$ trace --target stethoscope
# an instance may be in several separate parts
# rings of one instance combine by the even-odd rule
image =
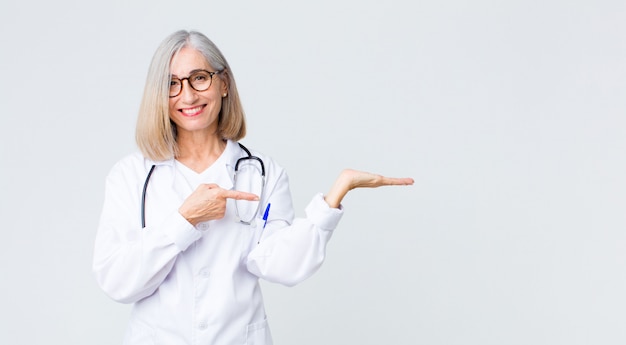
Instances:
[[[240,143],[238,143],[241,149],[245,151],[247,155],[238,159],[235,164],[233,182],[235,187],[237,184],[237,179],[240,163],[247,160],[256,161],[259,163],[261,170],[260,172],[261,176],[261,192],[259,197],[261,197],[265,188],[265,169],[263,160],[256,156],[252,155],[250,151],[245,146]],[[152,165],[145,180],[142,193],[141,216],[141,220],[142,228],[145,228],[145,203],[147,187],[152,174],[155,169],[156,165]],[[235,210],[238,221],[244,224],[250,225],[258,213],[261,203],[257,203],[256,211],[252,215],[250,219],[241,219],[236,201],[235,204]]]

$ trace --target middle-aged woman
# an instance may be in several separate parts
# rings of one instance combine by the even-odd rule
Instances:
[[[95,244],[93,267],[98,284],[115,301],[134,304],[124,344],[272,344],[259,285],[259,278],[290,286],[297,284],[313,274],[323,262],[327,244],[343,213],[340,203],[347,192],[354,188],[413,184],[412,178],[394,178],[348,169],[342,171],[328,193],[315,195],[305,210],[306,218],[295,218],[286,171],[268,156],[250,150],[237,143],[246,133],[244,115],[231,68],[217,47],[205,36],[197,32],[178,31],[166,38],[156,51],[150,66],[137,124],[136,137],[140,153],[131,154],[116,163],[107,176],[104,203]]]

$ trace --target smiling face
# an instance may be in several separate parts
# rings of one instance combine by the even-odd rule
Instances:
[[[189,84],[188,80],[183,80],[180,94],[169,99],[169,111],[170,119],[177,125],[178,136],[194,132],[203,132],[210,135],[217,135],[219,113],[221,109],[222,99],[223,95],[227,92],[227,86],[218,75],[213,75],[210,87],[204,91],[196,91]],[[170,66],[171,76],[181,79],[189,77],[191,74],[199,70],[204,70],[216,72],[209,64],[201,53],[195,49],[190,47],[184,47],[173,57]]]

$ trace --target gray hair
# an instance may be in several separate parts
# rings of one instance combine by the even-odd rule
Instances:
[[[203,55],[210,66],[221,73],[216,75],[227,85],[228,91],[227,97],[222,98],[222,106],[218,121],[218,133],[224,139],[239,140],[245,136],[246,132],[245,116],[231,68],[221,52],[213,42],[200,32],[180,30],[168,36],[157,49],[150,64],[137,121],[136,134],[136,142],[145,157],[155,160],[164,160],[175,157],[178,152],[176,141],[176,126],[169,118],[169,102],[170,64],[173,57],[184,47],[190,47],[195,49]]]

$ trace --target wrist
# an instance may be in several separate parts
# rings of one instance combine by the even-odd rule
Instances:
[[[349,189],[341,179],[338,179],[328,192],[324,197],[324,199],[328,205],[332,208],[339,208],[341,202],[349,190]]]
[[[181,216],[188,222],[195,227],[200,221],[200,220],[192,216],[181,207],[178,211]]]

